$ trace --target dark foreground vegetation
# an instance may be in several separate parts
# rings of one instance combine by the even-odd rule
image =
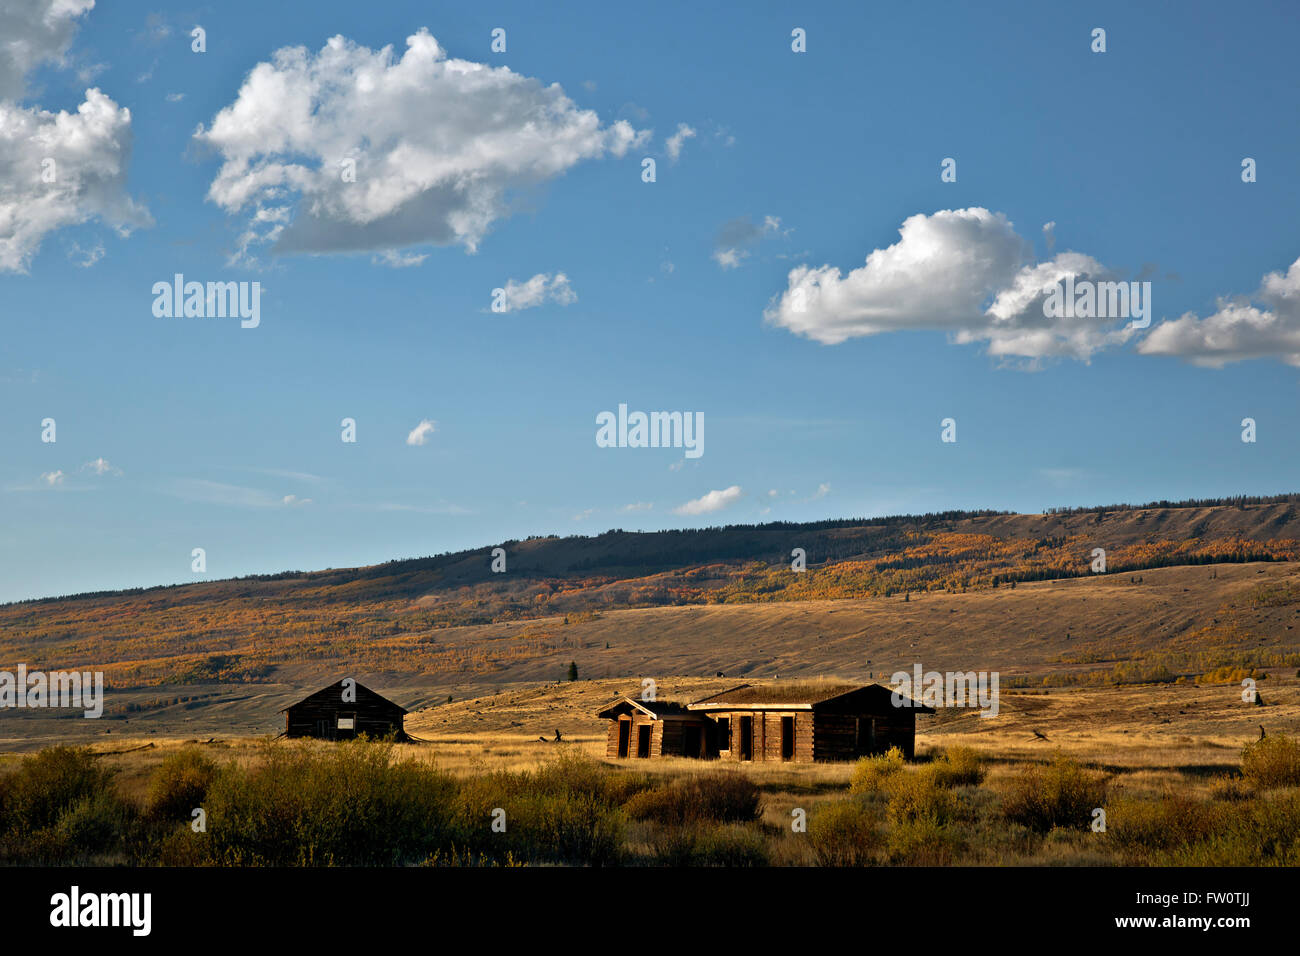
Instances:
[[[1111,777],[1064,757],[1021,766],[993,781],[979,752],[961,746],[911,765],[896,751],[857,763],[848,791],[770,799],[746,773],[732,767],[665,777],[615,767],[566,751],[534,771],[489,771],[458,777],[402,755],[392,743],[363,741],[322,748],[271,743],[249,764],[219,763],[197,748],[176,751],[156,767],[143,798],[123,795],[113,772],[88,750],[57,746],[26,758],[0,777],[0,861],[9,864],[111,864],[149,866],[339,866],[366,865],[507,866],[532,864],[705,866],[1031,864],[1300,865],[1300,743],[1279,734],[1247,745],[1239,773],[1142,800],[1126,795]]]

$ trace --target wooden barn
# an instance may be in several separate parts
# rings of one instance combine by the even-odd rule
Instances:
[[[404,720],[407,710],[356,681],[341,680],[280,711],[286,714],[285,735],[289,737],[308,737],[331,740],[352,739],[362,734],[372,737],[383,737],[393,733],[399,740],[407,739],[404,729]]]
[[[716,755],[716,744],[711,736],[714,725],[705,715],[691,713],[683,704],[664,701],[646,701],[622,696],[596,715],[610,721],[607,734],[606,756],[612,758],[642,758],[668,756],[706,757]]]
[[[843,761],[881,753],[896,745],[909,760],[914,756],[915,720],[917,713],[932,714],[933,710],[913,701],[911,706],[894,706],[892,689],[879,684],[860,685],[794,684],[767,686],[742,685],[686,705],[690,712],[705,715],[716,723],[716,752],[721,759],[763,761]]]

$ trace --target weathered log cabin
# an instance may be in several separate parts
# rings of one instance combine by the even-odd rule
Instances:
[[[612,758],[642,758],[668,756],[705,757],[716,754],[716,743],[712,740],[713,722],[703,715],[690,713],[683,704],[666,701],[647,701],[622,696],[596,715],[610,721],[607,734],[606,756]]]
[[[896,745],[909,760],[914,756],[916,714],[934,714],[934,710],[910,699],[907,706],[896,706],[892,689],[882,685],[810,684],[759,686],[744,684],[685,705],[666,701],[642,701],[629,697],[620,698],[596,715],[609,721],[606,756],[612,758],[680,756],[748,761],[836,761],[883,753]]]
[[[384,737],[391,734],[400,740],[408,739],[404,729],[404,720],[407,710],[354,680],[343,679],[284,709],[286,720],[285,735],[289,737],[310,737],[329,740],[352,739],[363,734],[373,737]]]
[[[910,699],[907,706],[896,706],[892,689],[879,684],[862,685],[796,684],[768,686],[741,685],[687,705],[689,712],[704,714],[716,723],[717,755],[723,759],[762,761],[828,761],[847,760],[883,753],[896,745],[909,760],[914,756],[916,714],[934,714],[934,710]]]

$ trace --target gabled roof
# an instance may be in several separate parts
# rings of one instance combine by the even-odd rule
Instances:
[[[319,698],[329,698],[343,706],[342,699],[344,678],[279,711],[283,713],[290,709]],[[386,704],[399,711],[404,715],[410,712],[406,709],[359,683],[354,680],[357,702],[368,699]]]
[[[733,707],[744,709],[810,710],[817,706],[852,695],[861,695],[865,697],[892,697],[894,691],[880,684],[812,683],[761,686],[744,684],[698,700],[687,705],[691,711],[715,710]],[[918,713],[933,713],[932,709],[914,701],[910,709]]]
[[[666,717],[677,717],[692,716],[685,705],[675,702],[663,700],[644,701],[628,696],[623,696],[618,698],[599,711],[596,716],[600,718],[612,719],[617,716],[619,711],[629,706],[641,711],[654,719],[662,719]]]

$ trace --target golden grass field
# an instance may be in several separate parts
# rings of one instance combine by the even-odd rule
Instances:
[[[989,719],[958,710],[918,719],[917,757],[958,744],[978,749],[990,762],[992,779],[1019,766],[1047,760],[1059,750],[1090,767],[1112,774],[1120,787],[1136,796],[1155,795],[1172,786],[1192,792],[1207,788],[1212,779],[1238,767],[1242,746],[1259,738],[1259,728],[1300,737],[1300,679],[1272,675],[1260,683],[1262,707],[1242,702],[1239,686],[1178,684],[1002,693],[999,716]],[[407,717],[407,730],[422,741],[397,748],[398,759],[426,762],[453,773],[536,768],[562,748],[573,748],[604,761],[605,728],[594,712],[618,694],[635,693],[640,685],[619,679],[512,685],[492,694],[418,711]],[[272,735],[233,735],[216,732],[205,735],[115,733],[93,739],[92,745],[109,765],[119,768],[125,790],[139,790],[168,752],[195,745],[222,759],[250,760]],[[837,791],[848,784],[851,763],[785,764],[746,763],[742,769],[776,797]],[[731,679],[665,678],[657,684],[662,699],[695,699],[736,684]],[[608,761],[615,766],[668,775],[701,770],[702,761],[670,758],[645,761]],[[33,748],[30,743],[0,758],[9,763]],[[541,742],[559,729],[566,743]],[[1046,742],[1033,736],[1035,730],[1049,737]]]

